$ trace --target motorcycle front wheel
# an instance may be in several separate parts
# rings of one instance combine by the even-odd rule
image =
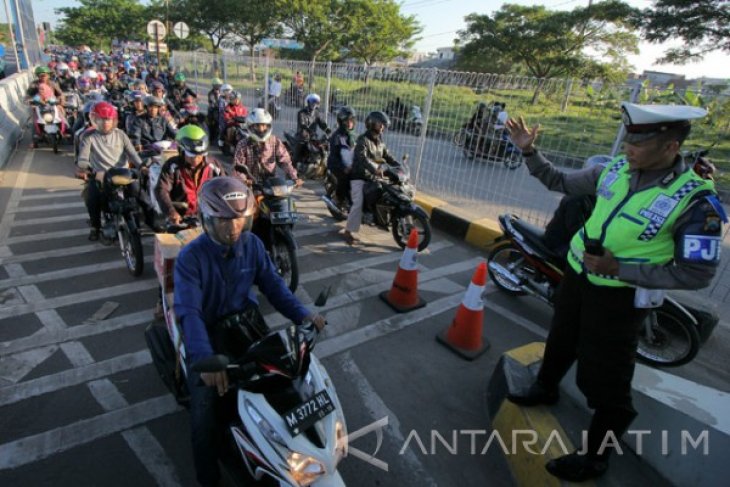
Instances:
[[[488,263],[495,263],[514,273],[525,265],[522,253],[510,242],[506,242],[492,249],[487,259]],[[488,272],[490,278],[501,291],[514,296],[522,296],[526,294],[520,287],[516,286],[509,280],[493,270],[490,264],[488,266]]]
[[[514,170],[521,166],[523,162],[523,158],[521,154],[514,152],[505,154],[503,161],[504,166],[508,169]]]
[[[418,251],[423,251],[429,245],[431,238],[431,228],[430,223],[425,215],[418,213],[414,213],[406,215],[392,215],[392,234],[395,241],[401,248],[405,248],[407,244],[412,229],[416,229],[418,233]]]
[[[666,300],[664,305],[651,311],[642,324],[639,333],[639,341],[637,351],[637,357],[642,361],[651,365],[670,367],[683,365],[694,359],[699,350],[700,337],[697,328],[682,312],[678,310]]]
[[[58,133],[54,134],[53,135],[52,143],[53,151],[54,154],[58,154],[59,150],[59,143],[61,136],[59,131]]]
[[[127,224],[123,223],[118,230],[119,243],[122,254],[128,269],[131,274],[136,277],[142,274],[144,267],[143,249],[139,232],[131,232]]]
[[[293,236],[289,230],[276,232],[272,246],[272,260],[278,272],[284,280],[291,292],[295,292],[298,286],[299,276],[298,264],[296,252],[296,246]]]

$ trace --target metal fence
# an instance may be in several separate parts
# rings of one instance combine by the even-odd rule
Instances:
[[[242,92],[247,106],[256,106],[266,90],[267,76],[277,74],[282,76],[284,109],[275,123],[275,133],[296,129],[296,112],[302,100],[292,94],[293,77],[298,70],[305,77],[305,93],[317,92],[332,125],[337,107],[346,104],[356,110],[361,121],[370,110],[386,110],[398,98],[409,112],[417,106],[422,114],[422,126],[404,123],[390,129],[385,138],[391,152],[398,158],[407,152],[414,181],[419,190],[489,217],[511,211],[537,224],[544,224],[550,218],[562,195],[549,192],[523,167],[515,167],[521,156],[506,149],[506,142],[499,142],[500,132],[486,129],[485,136],[497,150],[491,155],[476,157],[473,150],[481,147],[474,136],[471,144],[459,145],[457,140],[481,101],[491,106],[496,102],[504,103],[509,116],[522,116],[531,124],[541,123],[538,146],[550,160],[568,170],[580,169],[589,156],[601,154],[609,155],[620,150],[620,101],[627,100],[650,102],[667,96],[666,92],[635,84],[617,85],[593,84],[571,79],[548,79],[412,68],[371,67],[355,64],[317,63],[224,54],[218,60],[208,53],[174,52],[171,62],[194,80],[200,92],[207,91],[211,80],[216,74]],[[730,167],[730,98],[705,92],[705,101],[713,104],[713,111],[727,118],[714,116],[711,125],[698,125],[684,147],[690,149],[719,143],[713,151],[713,159],[721,167]],[[728,283],[719,278],[711,289],[720,299],[730,301],[730,257],[722,261]]]

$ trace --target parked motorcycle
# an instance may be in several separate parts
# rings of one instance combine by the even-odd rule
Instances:
[[[38,132],[33,132],[33,148],[37,148],[40,142],[46,143],[52,147],[54,153],[58,153],[58,149],[62,139],[61,128],[62,120],[57,107],[58,101],[54,98],[50,98],[45,102],[41,101],[40,96],[36,96],[30,101],[33,107],[34,119],[38,127]]]
[[[329,153],[329,142],[326,135],[324,134],[319,137],[310,137],[306,142],[306,149],[304,153],[304,159],[293,161],[300,177],[311,179],[323,179],[327,171],[326,166]],[[299,140],[296,136],[289,132],[285,132],[285,145],[293,159],[294,152],[294,148],[299,144]]]
[[[414,203],[415,189],[410,183],[410,170],[405,156],[400,167],[387,166],[384,176],[373,181],[367,181],[364,187],[363,218],[366,223],[366,214],[371,214],[374,224],[386,230],[390,229],[395,241],[401,248],[405,248],[412,228],[416,228],[419,235],[418,251],[424,250],[430,242],[431,232],[429,217],[423,209]],[[325,193],[322,197],[331,215],[336,219],[341,221],[346,219],[351,205],[350,200],[337,202],[335,196],[337,185],[337,177],[328,170],[324,181]]]
[[[503,233],[488,257],[488,270],[491,279],[500,290],[515,296],[530,295],[552,305],[555,291],[563,277],[566,264],[565,259],[551,251],[543,242],[544,230],[525,222],[514,215],[507,214],[498,217]],[[707,340],[720,319],[716,314],[691,307],[680,302],[671,296],[667,296],[660,307],[652,309],[641,328],[637,353],[640,359],[650,364],[660,366],[678,366],[690,362],[697,354],[701,344]]]
[[[138,175],[135,170],[126,168],[113,168],[103,173],[102,186],[105,201],[101,214],[101,242],[110,245],[117,239],[123,257],[129,271],[134,276],[140,276],[144,268],[144,258],[140,232],[139,209],[136,195],[132,191],[133,183],[138,182]]]
[[[478,137],[480,135],[472,131],[466,130],[463,135],[463,153],[468,159],[501,160],[506,168],[513,170],[517,169],[523,162],[522,152],[512,143],[506,130],[501,130],[495,133],[495,138],[487,136]],[[498,146],[492,155],[490,155],[490,147],[496,143]]]
[[[199,372],[227,372],[236,403],[224,404],[230,414],[221,414],[225,433],[221,456],[222,465],[238,485],[252,485],[251,476],[258,486],[267,481],[286,487],[321,486],[345,487],[337,468],[338,463],[347,453],[347,438],[345,418],[332,380],[324,367],[312,352],[318,335],[316,326],[310,322],[269,332],[259,313],[252,313],[252,320],[261,324],[252,344],[246,351],[236,356],[217,355],[192,364],[192,370]],[[155,365],[162,379],[180,404],[188,406],[189,396],[185,378],[188,372],[181,326],[175,319],[168,296],[163,294],[162,302],[166,325],[150,324],[144,333]],[[327,301],[320,296],[314,305],[322,306]],[[237,333],[249,337],[254,334],[247,330]]]

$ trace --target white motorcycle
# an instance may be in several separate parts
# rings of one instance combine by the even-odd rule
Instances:
[[[59,112],[57,98],[50,98],[44,102],[41,99],[37,94],[30,102],[33,107],[34,119],[35,123],[38,127],[38,131],[33,133],[33,148],[38,148],[39,142],[44,142],[51,146],[54,153],[58,153],[58,148],[61,142],[62,137],[61,130],[61,125],[63,121]]]
[[[311,486],[320,487],[345,486],[336,466],[347,453],[347,435],[344,414],[331,379],[322,364],[312,353],[318,332],[314,323],[306,322],[301,325],[270,332],[255,342],[240,356],[233,359],[225,355],[216,355],[191,365],[194,372],[216,372],[227,371],[230,383],[236,394],[234,419],[225,425],[225,440],[220,461],[238,485],[250,485],[251,476],[256,482],[271,482],[275,485],[297,487]],[[175,319],[169,298],[163,294],[162,301],[166,325],[151,324],[144,333],[154,362],[163,380],[180,404],[187,406],[189,399],[185,378],[188,373],[185,360],[186,355],[180,326]],[[327,299],[322,294],[315,304],[322,306]]]

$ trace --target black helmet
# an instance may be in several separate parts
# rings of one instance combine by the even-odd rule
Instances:
[[[480,102],[478,105],[478,109],[483,110],[487,108],[487,104],[484,102]]]
[[[365,125],[367,130],[373,130],[373,123],[381,123],[385,128],[389,127],[390,123],[389,117],[385,113],[381,111],[373,111],[368,114],[365,120]]]
[[[338,125],[344,128],[347,121],[351,119],[356,121],[356,114],[355,110],[347,106],[342,106],[338,111],[336,116]]]

